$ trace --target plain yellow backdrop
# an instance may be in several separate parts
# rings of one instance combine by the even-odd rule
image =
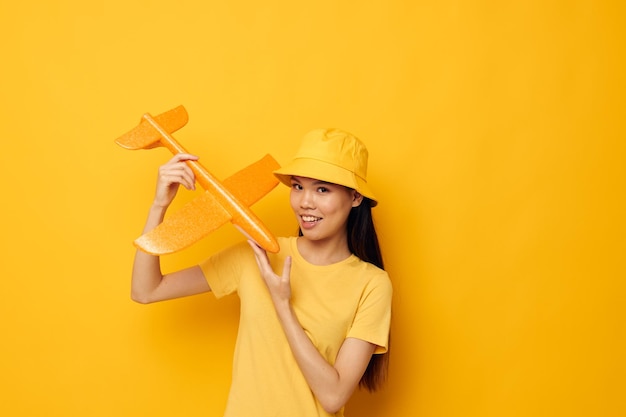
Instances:
[[[157,114],[183,103],[190,114],[190,123],[174,135],[218,177],[225,177],[269,152],[283,164],[295,151],[302,134],[315,127],[340,127],[361,137],[370,150],[369,180],[381,203],[374,211],[387,266],[394,284],[393,343],[389,384],[375,395],[359,392],[347,406],[348,416],[435,417],[626,416],[625,240],[626,119],[624,43],[626,10],[622,1],[292,1],[283,0],[214,2],[179,0],[85,2],[76,0],[18,2],[0,1],[0,113],[2,132],[0,171],[2,180],[0,290],[0,414],[6,416],[220,416],[226,400],[237,320],[237,299],[216,300],[209,294],[148,306],[133,304],[128,297],[133,248],[152,198],[157,167],[171,156],[164,149],[131,152],[117,147],[112,141],[138,123],[142,113]],[[286,187],[278,187],[253,208],[278,236],[295,232]],[[188,250],[163,258],[166,271],[192,264],[218,249],[243,238],[227,225]],[[195,197],[193,192],[180,192],[176,206]]]

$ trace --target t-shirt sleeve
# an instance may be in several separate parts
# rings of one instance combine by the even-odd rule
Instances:
[[[238,290],[242,270],[241,265],[245,263],[245,258],[253,255],[249,246],[246,242],[242,242],[219,252],[204,260],[199,265],[214,295],[218,298],[231,294]]]
[[[392,287],[391,282],[387,274],[383,272],[370,281],[365,288],[356,314],[352,325],[347,336],[367,341],[376,345],[375,354],[381,354],[387,352],[391,317]]]

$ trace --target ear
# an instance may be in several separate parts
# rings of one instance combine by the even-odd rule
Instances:
[[[363,200],[363,196],[355,190],[353,190],[353,196],[352,207],[357,207],[361,204]]]

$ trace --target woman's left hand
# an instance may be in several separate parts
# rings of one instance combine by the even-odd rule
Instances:
[[[280,304],[286,303],[288,304],[291,298],[290,273],[291,265],[291,257],[286,257],[283,267],[282,275],[277,275],[273,270],[269,262],[266,251],[251,240],[248,240],[249,245],[251,246],[254,252],[257,264],[261,274],[267,286],[273,301],[276,306]]]

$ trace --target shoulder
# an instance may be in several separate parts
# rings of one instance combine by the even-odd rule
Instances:
[[[365,297],[374,293],[381,298],[391,298],[393,290],[392,282],[388,273],[384,270],[372,264],[359,259],[358,263],[360,271],[360,274],[364,282],[363,290],[363,294]]]
[[[362,273],[368,276],[370,280],[377,282],[384,283],[391,285],[391,281],[388,272],[371,263],[362,260],[356,257],[357,261],[356,264],[359,269],[362,270]]]

